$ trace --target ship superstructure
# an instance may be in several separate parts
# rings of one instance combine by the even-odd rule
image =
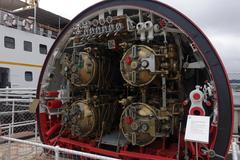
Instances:
[[[48,51],[61,30],[68,22],[68,20],[64,18],[45,10],[38,7],[37,4],[33,5],[35,3],[28,3],[18,0],[9,1],[7,0],[0,0],[0,68],[0,88],[10,87],[15,88],[21,88],[26,87],[35,88],[38,80],[39,74]]]

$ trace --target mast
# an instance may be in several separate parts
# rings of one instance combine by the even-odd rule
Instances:
[[[25,0],[25,2],[29,4],[31,8],[38,7],[39,7],[39,0]]]
[[[29,4],[30,8],[34,8],[34,33],[38,32],[37,31],[37,9],[39,6],[39,0],[25,0],[25,2]]]

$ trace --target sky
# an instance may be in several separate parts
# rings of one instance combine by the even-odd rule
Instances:
[[[180,11],[196,23],[200,27],[210,40],[218,52],[228,72],[240,72],[240,0],[177,0],[159,0],[165,3]],[[88,7],[100,1],[101,0],[40,0],[40,7],[47,10],[60,15],[71,20],[73,18],[82,11]]]

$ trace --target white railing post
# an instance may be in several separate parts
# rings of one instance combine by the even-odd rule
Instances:
[[[59,160],[59,146],[57,146],[59,145],[55,146],[54,150],[55,154],[55,160]]]
[[[35,134],[34,132],[35,136],[35,141],[37,144],[37,130],[38,132],[37,127],[37,122],[35,120],[35,126],[34,124],[35,128],[35,132],[34,130]],[[35,146],[35,152],[37,155],[37,146]]]
[[[34,130],[35,134],[34,132],[35,136],[35,141],[37,144],[37,138],[38,132],[37,125],[37,121],[35,121],[35,132]],[[37,154],[37,150],[38,146],[36,146],[35,149],[36,154]]]
[[[8,158],[11,159],[11,142],[12,141],[8,140]],[[12,128],[11,124],[9,124],[8,129],[9,129],[8,132],[8,137],[11,138],[11,128]]]
[[[237,142],[236,138],[234,138],[232,144],[232,160],[238,160],[238,151],[239,153],[238,144],[235,142]]]
[[[6,105],[8,105],[8,97],[9,91],[9,87],[7,85],[6,90],[6,101],[7,99]]]
[[[12,128],[11,130],[13,135],[14,131],[14,127],[15,115],[15,101],[12,101],[12,127],[11,125]]]
[[[37,121],[35,121],[35,128],[34,132],[35,136],[35,142],[37,142],[37,130],[38,132],[37,125]]]

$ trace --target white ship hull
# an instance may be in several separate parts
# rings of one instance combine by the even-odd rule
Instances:
[[[33,88],[37,86],[38,78],[44,61],[46,56],[45,54],[40,54],[39,49],[39,45],[42,44],[47,46],[48,51],[54,41],[54,39],[35,34],[29,33],[21,30],[0,25],[0,67],[3,72],[0,72],[1,76],[1,82],[8,81],[8,84],[5,83],[5,85],[11,85],[8,87],[17,88],[23,88],[28,87]],[[4,37],[11,37],[15,39],[15,49],[6,48],[4,45]],[[24,51],[23,45],[24,41],[32,42],[32,52]],[[32,72],[32,81],[26,81],[25,76],[25,72]],[[1,87],[5,87],[3,83]]]

